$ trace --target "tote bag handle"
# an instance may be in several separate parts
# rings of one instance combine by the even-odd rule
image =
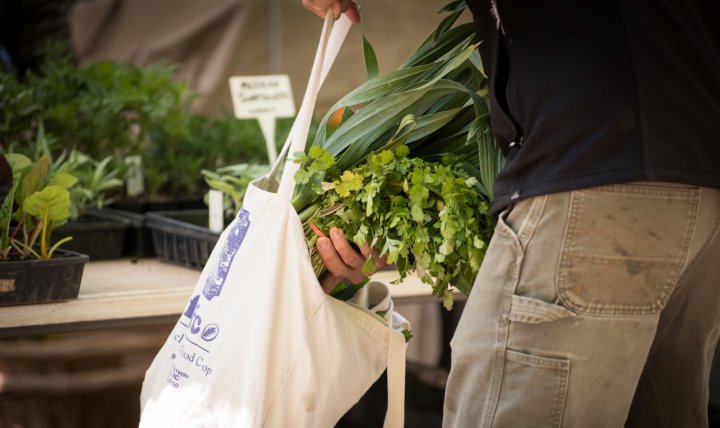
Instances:
[[[292,159],[288,159],[290,153],[304,151],[319,90],[329,71],[352,24],[344,13],[337,21],[334,21],[332,11],[328,10],[324,22],[318,46],[302,103],[287,139],[269,175],[275,179],[284,163],[282,175],[278,191],[278,195],[287,200],[291,200],[295,186],[295,180],[294,175],[300,167]]]

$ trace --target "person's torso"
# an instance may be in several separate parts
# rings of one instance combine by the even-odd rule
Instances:
[[[492,126],[498,143],[506,156],[506,166],[497,178],[493,211],[497,212],[518,199],[535,195],[635,180],[671,181],[720,188],[720,27],[712,22],[720,16],[720,2],[702,0],[677,2],[670,0],[546,0],[538,2],[507,0],[466,0],[473,13],[478,36],[482,41],[479,48],[490,82]]]

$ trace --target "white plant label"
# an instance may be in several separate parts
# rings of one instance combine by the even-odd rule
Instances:
[[[138,196],[144,193],[144,179],[142,167],[142,157],[139,155],[125,157],[125,164],[127,165],[128,169],[126,177],[126,190],[127,196],[132,197]]]
[[[224,227],[223,198],[223,192],[216,190],[209,190],[209,218],[208,220],[209,228],[212,232],[221,233]]]
[[[289,77],[285,75],[264,75],[262,76],[234,76],[229,79],[229,83],[235,116],[240,119],[257,119],[266,140],[269,162],[274,163],[277,157],[277,153],[275,141],[275,127],[277,118],[294,116],[296,112]]]

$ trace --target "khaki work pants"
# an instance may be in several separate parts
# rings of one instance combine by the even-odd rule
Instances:
[[[444,427],[707,427],[708,375],[720,327],[720,189],[649,182],[614,185],[529,198],[501,215],[485,259],[451,343],[452,363],[445,398]]]

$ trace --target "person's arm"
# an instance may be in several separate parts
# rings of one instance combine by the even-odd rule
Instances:
[[[320,256],[324,264],[328,271],[320,280],[321,286],[326,293],[331,291],[340,281],[347,281],[357,285],[368,277],[362,272],[362,266],[369,257],[374,257],[378,270],[386,265],[386,257],[379,257],[379,252],[375,250],[371,250],[368,244],[359,247],[360,252],[356,251],[346,238],[342,230],[336,228],[332,228],[329,233],[330,237],[320,237],[316,244]]]
[[[333,13],[334,19],[338,19],[342,13],[346,13],[347,17],[354,23],[358,23],[360,21],[360,17],[357,5],[353,0],[303,0],[302,3],[304,7],[314,13],[321,18],[325,17],[327,10],[331,9]]]

